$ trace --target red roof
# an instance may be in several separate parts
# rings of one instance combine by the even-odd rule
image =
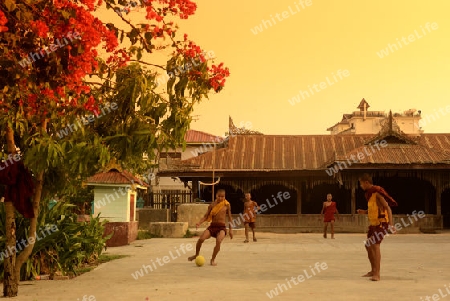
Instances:
[[[225,139],[225,138],[218,136],[217,136],[200,131],[194,130],[188,130],[185,135],[185,140],[187,144],[191,144],[198,143],[200,144],[203,143],[220,142]]]
[[[86,182],[89,184],[116,184],[114,185],[121,184],[138,184],[142,186],[149,187],[149,185],[139,179],[126,170],[121,172],[116,169],[112,169],[106,172],[101,172],[94,175],[88,178]]]
[[[333,163],[348,158],[359,151],[364,151],[365,144],[375,137],[371,134],[360,134],[358,135],[239,135],[230,137],[227,147],[215,150],[215,170],[220,171],[274,171],[307,170],[321,170]],[[372,155],[366,156],[365,160],[361,160],[360,164],[368,163],[377,164],[446,164],[450,164],[450,133],[446,134],[423,134],[415,139],[416,144],[393,143],[375,150]],[[212,170],[213,152],[208,152],[199,156],[182,161],[170,171],[188,171],[199,172]]]

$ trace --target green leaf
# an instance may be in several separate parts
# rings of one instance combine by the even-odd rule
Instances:
[[[130,39],[132,39],[138,36],[139,35],[139,31],[135,28],[134,28],[130,31],[129,35]]]
[[[153,36],[151,32],[146,32],[144,36],[148,44],[151,44],[152,38]]]
[[[8,11],[11,12],[15,10],[16,8],[16,4],[14,0],[5,0],[5,5]]]
[[[71,13],[65,10],[63,10],[61,11],[61,15],[62,15],[64,19],[69,20],[71,16]]]

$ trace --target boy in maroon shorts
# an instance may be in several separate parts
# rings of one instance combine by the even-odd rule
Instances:
[[[395,233],[395,229],[393,226],[392,211],[390,206],[397,206],[397,204],[382,187],[373,185],[372,179],[370,175],[364,174],[359,180],[361,188],[365,191],[365,196],[368,202],[368,210],[357,209],[357,214],[368,214],[368,218],[370,224],[367,236],[367,240],[365,245],[371,266],[371,271],[362,276],[365,277],[371,277],[370,280],[375,281],[380,281],[380,267],[381,257],[380,246],[381,242],[390,229],[392,233]]]
[[[201,247],[204,241],[212,237],[216,238],[216,245],[213,251],[212,258],[210,262],[211,266],[216,266],[215,258],[220,250],[221,243],[226,235],[226,226],[225,224],[226,216],[228,216],[229,222],[229,234],[231,239],[233,238],[231,220],[232,222],[231,212],[231,208],[229,202],[225,198],[225,189],[219,189],[216,194],[216,200],[210,204],[206,213],[196,225],[198,227],[202,223],[206,221],[211,221],[210,225],[202,234],[198,240],[196,246],[196,254],[188,258],[189,262],[193,260],[199,255]]]
[[[245,192],[244,211],[243,216],[244,220],[245,234],[246,239],[243,243],[249,243],[248,230],[249,226],[252,230],[253,236],[253,241],[256,242],[257,240],[255,236],[255,231],[256,213],[259,209],[258,205],[255,201],[251,200],[251,194],[247,192],[246,194]]]

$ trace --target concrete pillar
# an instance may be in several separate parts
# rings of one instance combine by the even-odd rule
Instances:
[[[442,211],[441,206],[441,192],[442,194],[441,190],[438,194],[437,192],[436,201],[436,215],[439,216],[440,216],[442,212],[440,211]]]

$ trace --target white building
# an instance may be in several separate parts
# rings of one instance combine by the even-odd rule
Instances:
[[[374,134],[379,132],[383,124],[388,121],[388,114],[383,111],[369,111],[368,109],[370,106],[364,98],[363,98],[358,106],[359,111],[355,111],[350,114],[344,114],[342,120],[326,130],[333,135]],[[424,132],[422,131],[419,125],[419,121],[421,118],[421,110],[417,111],[414,109],[410,109],[401,113],[393,113],[393,118],[395,122],[399,127],[402,132],[408,135],[419,135]]]
[[[185,160],[213,150],[215,146],[224,142],[225,138],[223,137],[217,136],[200,131],[194,130],[188,130],[185,136],[186,146],[185,150],[181,147],[160,153],[159,158],[159,169],[164,170],[178,164],[181,160]],[[156,192],[168,190],[179,190],[190,191],[189,187],[185,187],[184,183],[177,178],[169,178],[165,177],[161,178],[157,176],[152,181],[152,190]],[[157,174],[156,170],[155,174]]]
[[[130,173],[121,169],[118,165],[114,166],[110,165],[111,167],[88,178],[86,182],[86,185],[94,186],[94,210],[93,215],[97,216],[99,213],[102,220],[107,220],[110,222],[135,222],[136,213],[137,189],[147,190],[147,185],[139,185],[140,180]]]

